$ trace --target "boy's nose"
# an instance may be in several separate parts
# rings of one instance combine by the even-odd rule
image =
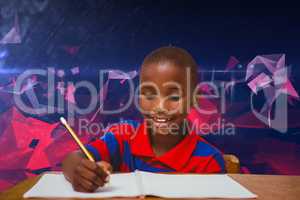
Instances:
[[[154,112],[157,113],[166,113],[167,111],[164,107],[164,101],[163,100],[159,100],[159,101],[156,105],[154,109]]]

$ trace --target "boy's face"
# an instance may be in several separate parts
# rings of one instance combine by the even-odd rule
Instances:
[[[190,84],[190,72],[189,68],[177,66],[169,62],[165,63],[151,64],[142,67],[140,82],[140,97],[139,101],[140,105],[140,109],[149,126],[155,134],[177,134],[181,126],[185,119],[191,103],[191,95],[194,91],[188,91],[192,88]]]

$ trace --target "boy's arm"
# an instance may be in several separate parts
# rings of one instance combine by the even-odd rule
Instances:
[[[118,135],[108,131],[99,139],[87,145],[86,146],[87,150],[92,154],[96,161],[105,161],[111,164],[113,169],[113,170],[117,171],[120,167],[122,157],[122,153],[123,145],[122,138]]]
[[[218,150],[216,153],[211,156],[211,158],[208,163],[206,167],[205,173],[226,173],[225,164],[225,160],[224,162],[223,156]]]
[[[87,145],[86,146],[86,147],[93,156],[94,157],[96,161],[105,161],[111,164],[114,171],[120,171],[123,157],[124,149],[124,144],[130,140],[133,135],[134,134],[135,134],[139,124],[135,122],[128,120],[121,123],[114,124],[107,128],[106,133],[99,139]]]
[[[223,155],[217,148],[210,144],[205,140],[199,136],[199,140],[193,154],[194,156],[199,158],[199,164],[196,170],[199,173],[225,173],[226,171],[225,166],[225,162],[223,156]]]
[[[107,131],[101,138],[94,141],[87,145],[86,146],[87,150],[91,153],[97,163],[97,165],[86,158],[81,151],[77,151],[72,153],[64,160],[63,165],[63,171],[65,176],[72,184],[75,190],[80,191],[93,191],[97,185],[101,187],[107,176],[107,171],[113,172],[113,170],[118,171],[120,168],[122,156],[123,148],[123,142],[126,137],[126,141],[130,136],[131,131],[131,126],[123,123],[111,126]],[[80,186],[79,188],[75,188],[77,184],[82,184],[83,182],[84,186]],[[87,183],[86,180],[90,180]]]

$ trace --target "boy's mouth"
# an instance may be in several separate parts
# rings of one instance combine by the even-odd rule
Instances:
[[[168,118],[155,117],[151,118],[154,119],[152,120],[158,123],[166,123],[170,121],[172,119]]]
[[[152,121],[151,123],[153,127],[154,128],[158,130],[163,129],[167,129],[165,130],[166,132],[168,128],[172,122],[172,119],[169,117],[152,116],[151,118],[150,116],[150,120]]]
[[[149,128],[151,128],[154,132],[155,133],[164,134],[162,135],[170,134],[174,134],[178,132],[180,128],[180,126],[178,121],[179,119],[174,116],[162,116],[148,115],[147,119],[149,123]]]
[[[170,117],[162,116],[150,116],[150,120],[152,120],[156,123],[166,123],[171,121],[171,118]]]

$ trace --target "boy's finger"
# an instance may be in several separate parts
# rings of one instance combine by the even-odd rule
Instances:
[[[80,183],[81,181],[76,179],[76,181],[75,179],[72,185],[74,190],[78,192],[88,192],[88,190],[83,187]]]
[[[101,177],[98,177],[92,181],[96,184],[94,185],[97,185],[99,187],[100,187],[104,186],[105,182]]]
[[[78,173],[76,174],[80,175],[89,180],[94,180],[98,175],[97,176],[96,172],[92,171],[85,167],[81,165],[77,167],[75,173]]]
[[[96,171],[98,167],[95,162],[93,162],[87,159],[82,159],[80,164],[83,165],[83,166],[91,171]]]
[[[101,166],[102,165],[98,165],[98,173],[101,177],[104,182],[108,182],[109,180],[110,171],[109,171]]]
[[[99,177],[102,178],[102,182],[108,182],[104,180],[106,179],[108,174],[103,170],[101,166],[98,165],[94,162],[90,161],[86,159],[83,159],[78,167],[80,172],[78,173],[82,174],[86,174],[88,179],[92,179],[98,181],[99,184],[99,180],[97,180],[97,177],[95,177],[95,175]],[[85,169],[91,172],[92,173],[88,173]]]
[[[99,161],[101,162],[97,162],[97,165],[103,168],[105,172],[108,172],[106,173],[111,174],[113,170],[112,165],[109,163],[105,161]]]
[[[108,163],[104,161],[99,161],[101,162],[97,162],[97,165],[100,166],[98,167],[102,169],[104,174],[102,174],[102,178],[103,178],[105,182],[109,182],[110,175],[112,172],[112,166]]]
[[[84,179],[86,179],[86,180],[91,182],[98,187],[102,187],[104,184],[104,182],[101,177],[96,175],[95,173],[95,175],[91,177],[88,177],[84,174],[80,174],[82,175],[78,175],[80,176]]]
[[[72,185],[74,190],[78,192],[85,192],[83,188],[78,184],[76,185]]]
[[[86,168],[92,172],[95,173],[101,177],[104,178],[106,177],[104,171],[94,162],[90,161],[86,159],[83,159],[81,163],[81,165],[85,168]]]
[[[86,191],[91,192],[95,191],[99,186],[94,183],[91,181],[84,178],[82,178],[79,184],[83,187]]]
[[[104,184],[104,180],[101,179],[103,179],[101,175],[100,175],[94,171],[92,171],[88,169],[81,165],[76,168],[77,169],[75,173],[77,173],[77,176],[81,176],[82,178],[87,179],[87,180],[92,182],[98,186],[103,186]]]

